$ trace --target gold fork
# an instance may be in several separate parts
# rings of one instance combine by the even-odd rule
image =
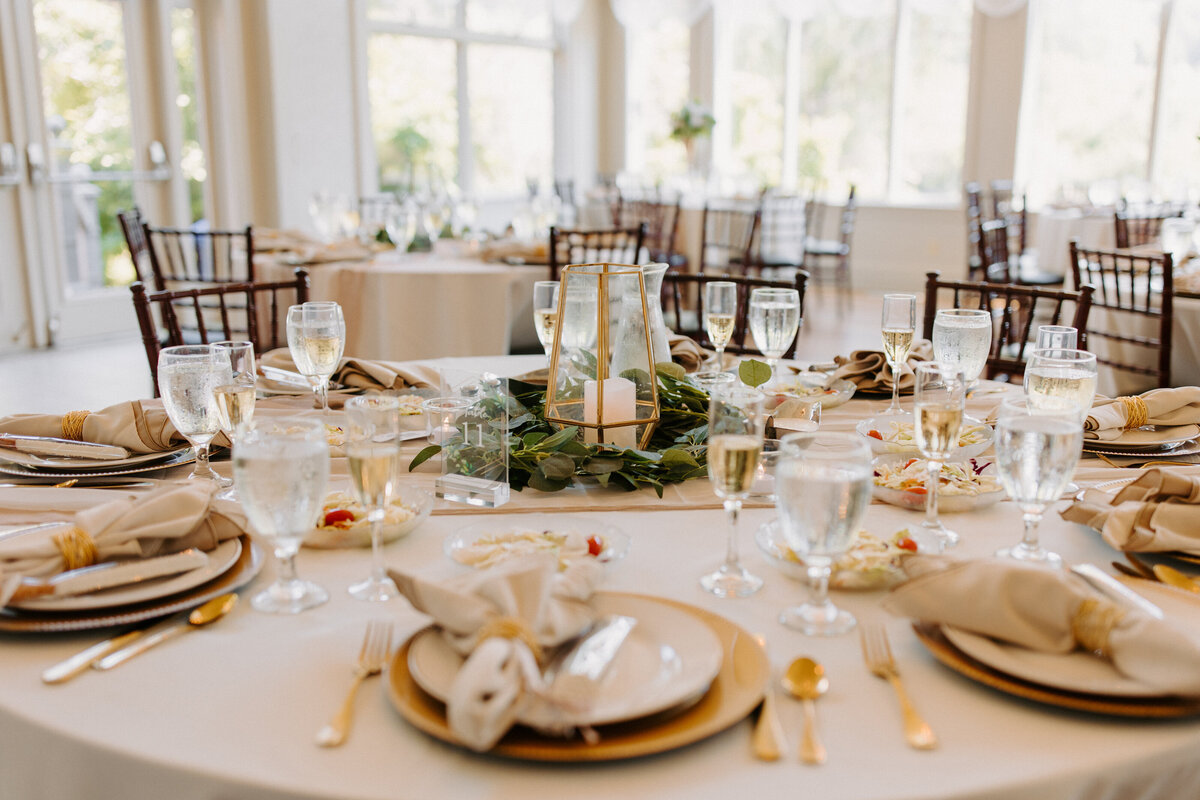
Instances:
[[[860,630],[860,638],[864,659],[869,669],[875,676],[887,680],[894,689],[900,704],[904,725],[904,731],[907,744],[916,749],[927,750],[936,748],[938,744],[937,737],[929,726],[914,708],[901,681],[899,673],[886,632],[881,625],[861,625]]]
[[[334,747],[343,743],[348,733],[352,719],[356,694],[361,683],[365,678],[380,673],[391,648],[392,629],[390,624],[379,620],[369,621],[354,671],[354,679],[343,704],[333,719],[318,732],[316,739],[319,745],[325,747]]]

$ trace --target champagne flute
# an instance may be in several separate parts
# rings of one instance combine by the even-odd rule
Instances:
[[[871,497],[873,474],[871,451],[861,439],[851,434],[818,432],[790,434],[781,441],[781,452],[775,475],[776,503],[781,518],[781,531],[790,548],[804,561],[808,573],[811,595],[805,603],[781,612],[780,623],[808,635],[835,635],[851,630],[857,622],[850,613],[835,606],[828,597],[828,586],[833,564],[853,541]]]
[[[178,432],[184,436],[194,448],[196,453],[195,466],[188,479],[212,480],[220,486],[222,479],[209,465],[209,444],[220,429],[218,405],[214,390],[219,386],[231,383],[231,372],[228,360],[222,357],[214,347],[206,344],[169,347],[160,351],[157,372],[159,389],[165,411]]]
[[[253,343],[246,341],[220,341],[212,345],[222,359],[228,360],[231,370],[231,382],[215,387],[219,425],[231,444],[235,444],[243,432],[252,425],[255,402],[255,380],[256,370]],[[237,499],[236,488],[230,480],[228,488],[217,495],[224,499]]]
[[[533,294],[533,309],[535,329],[541,344],[546,354],[547,366],[549,366],[551,358],[555,332],[558,320],[558,298],[560,285],[558,281],[539,281],[534,283]]]
[[[798,291],[794,289],[757,288],[752,291],[749,303],[749,320],[751,331],[756,347],[766,358],[772,374],[768,387],[775,384],[778,362],[794,341],[800,325],[800,304]]]
[[[938,489],[943,464],[957,447],[964,413],[966,382],[963,372],[958,367],[934,362],[917,364],[914,403],[914,436],[918,449],[928,462],[925,531],[933,536],[935,549],[939,551],[958,542],[958,534],[946,528],[940,521],[938,515]]]
[[[729,526],[725,562],[716,570],[699,579],[704,589],[720,597],[743,597],[758,591],[763,583],[762,578],[752,574],[740,562],[738,556],[738,522],[743,499],[748,495],[754,480],[763,444],[765,418],[764,407],[765,397],[756,389],[742,385],[720,385],[713,388],[710,405],[707,461],[709,478],[718,497],[722,498]]]
[[[328,384],[341,359],[345,341],[345,324],[341,308],[336,302],[310,302],[289,307],[286,326],[289,350],[298,371],[308,379],[321,403],[323,411],[329,412],[328,397]]]
[[[1023,512],[1024,533],[1021,541],[1012,547],[999,550],[995,555],[1057,567],[1062,565],[1061,557],[1044,549],[1038,540],[1038,526],[1047,506],[1060,497],[1071,477],[1080,455],[1082,443],[1082,429],[1076,412],[1072,410],[1049,411],[1030,407],[1023,403],[1010,401],[1001,406],[998,413],[995,444],[999,480],[1009,496]]]
[[[727,281],[706,282],[703,303],[705,328],[708,338],[715,350],[714,369],[718,372],[723,371],[723,354],[735,328],[737,309],[737,284]]]
[[[990,311],[982,309],[940,309],[936,313],[933,329],[932,341],[935,360],[962,372],[968,384],[973,384],[984,369],[992,345],[992,320]]]
[[[1036,349],[1077,349],[1078,333],[1074,327],[1053,325],[1042,325],[1038,327],[1036,345]]]
[[[907,362],[915,334],[916,314],[916,296],[911,294],[885,294],[883,302],[881,327],[885,357],[892,371],[893,384],[892,401],[884,415],[891,415],[903,413],[899,401],[899,386],[901,370]]]
[[[371,394],[351,398],[346,402],[347,436],[345,448],[355,496],[368,510],[368,519],[371,525],[372,557],[372,571],[367,578],[349,587],[349,593],[356,599],[368,601],[385,601],[399,595],[396,585],[387,574],[382,551],[382,526],[389,503],[395,495],[400,471],[400,404],[397,397],[383,394]]]
[[[304,538],[314,527],[322,510],[330,464],[325,427],[321,420],[311,418],[277,418],[248,430],[235,447],[233,461],[235,478],[247,516],[255,533],[271,543],[277,562],[277,580],[251,600],[255,609],[270,613],[296,613],[328,601],[328,594],[321,586],[297,578],[294,560]]]
[[[1065,412],[1074,413],[1081,425],[1092,407],[1096,391],[1098,361],[1094,354],[1082,350],[1048,348],[1034,350],[1027,362],[1024,377],[1024,390],[1028,407],[1036,413],[1051,412]]]

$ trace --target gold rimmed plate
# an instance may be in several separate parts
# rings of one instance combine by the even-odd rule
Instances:
[[[42,456],[6,449],[0,452],[0,463],[7,465],[16,465],[38,470],[39,473],[48,470],[63,472],[96,471],[106,472],[171,460],[179,454],[191,450],[188,445],[168,450],[137,454],[125,458],[104,460],[80,458]]]
[[[132,466],[109,469],[71,470],[32,468],[10,462],[0,462],[0,473],[22,478],[32,482],[56,483],[66,479],[100,478],[153,472],[191,463],[195,461],[195,451],[189,447],[178,450],[164,459]]]

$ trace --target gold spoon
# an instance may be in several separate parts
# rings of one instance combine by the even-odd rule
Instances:
[[[117,666],[157,644],[191,630],[213,623],[228,613],[236,604],[238,596],[232,592],[214,598],[191,611],[185,622],[180,622],[141,639],[101,659],[93,664],[93,669],[106,670]]]
[[[1169,566],[1161,564],[1157,564],[1153,566],[1153,572],[1156,577],[1164,583],[1188,591],[1195,593],[1200,593],[1200,586],[1194,580],[1183,573]]]
[[[817,765],[825,763],[826,752],[816,733],[816,720],[814,700],[826,692],[829,685],[823,666],[808,657],[795,659],[788,667],[782,679],[782,684],[787,691],[802,701],[804,710],[804,727],[800,747],[800,758],[804,763]]]

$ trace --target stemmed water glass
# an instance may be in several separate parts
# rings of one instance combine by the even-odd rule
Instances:
[[[914,437],[920,453],[927,459],[928,467],[926,502],[926,516],[922,528],[934,537],[934,547],[939,551],[958,542],[958,534],[946,528],[938,517],[938,489],[943,464],[957,447],[963,420],[967,380],[959,367],[933,362],[917,364],[914,403]]]
[[[714,370],[718,372],[723,370],[723,354],[735,328],[737,309],[737,284],[727,281],[713,281],[705,284],[703,303],[705,328],[708,338],[715,350]]]
[[[800,303],[798,290],[792,289],[757,288],[752,291],[749,302],[749,323],[756,347],[766,358],[772,374],[768,387],[776,383],[776,372],[779,360],[792,344],[797,334],[800,323]]]
[[[157,369],[157,380],[165,411],[178,432],[185,437],[196,451],[195,466],[188,479],[210,480],[221,486],[222,479],[209,465],[209,445],[220,429],[218,406],[214,391],[218,387],[231,382],[231,372],[228,359],[222,356],[213,346],[205,344],[168,347],[160,351]]]
[[[416,236],[417,228],[417,212],[410,198],[404,198],[396,203],[389,205],[387,209],[384,226],[390,240],[400,254],[406,252]]]
[[[1076,349],[1078,340],[1078,333],[1076,328],[1068,326],[1050,325],[1042,325],[1038,327],[1036,345],[1036,349]]]
[[[998,411],[995,444],[999,480],[1009,496],[1023,512],[1024,533],[1021,541],[1012,547],[998,550],[996,555],[1057,567],[1062,565],[1061,557],[1044,549],[1038,540],[1038,526],[1048,504],[1059,498],[1068,484],[1081,452],[1082,430],[1077,413],[1072,410],[1050,411],[1028,407],[1024,402],[1006,402]]]
[[[386,572],[382,550],[382,526],[389,503],[395,495],[400,471],[400,425],[401,407],[398,397],[380,394],[371,394],[348,399],[346,403],[347,436],[345,446],[349,470],[355,495],[368,510],[368,519],[371,525],[372,569],[369,577],[349,587],[349,592],[355,599],[370,601],[385,601],[399,595],[398,589]]]
[[[818,432],[791,434],[783,438],[775,474],[776,504],[780,514],[782,534],[789,547],[803,560],[807,568],[811,592],[809,600],[801,605],[786,609],[780,616],[780,623],[809,635],[836,635],[852,629],[857,622],[850,613],[835,606],[828,597],[828,586],[833,564],[852,542],[870,500],[873,471],[870,450],[860,438],[851,434]]]
[[[560,285],[558,281],[539,281],[534,283],[533,294],[533,309],[535,329],[541,344],[545,352],[548,367],[550,363],[555,332],[558,320],[558,298]]]
[[[957,368],[963,374],[967,384],[973,384],[984,369],[992,344],[992,319],[990,311],[983,309],[955,309],[939,309],[936,313],[933,329],[932,342],[935,360],[945,365]]]
[[[893,390],[891,403],[884,414],[891,415],[903,413],[899,400],[899,387],[901,370],[907,362],[915,334],[916,314],[916,296],[911,294],[884,294],[881,325],[884,353],[892,373]]]
[[[720,597],[747,596],[759,590],[763,583],[762,578],[751,573],[740,563],[738,555],[738,523],[742,502],[750,491],[755,478],[763,445],[765,418],[764,407],[765,397],[756,389],[742,385],[719,385],[713,387],[710,405],[707,461],[709,478],[718,497],[722,498],[729,526],[725,561],[717,570],[702,577],[700,582],[704,589]]]
[[[1081,425],[1092,407],[1096,391],[1098,365],[1096,356],[1086,350],[1047,348],[1034,350],[1027,360],[1024,376],[1024,388],[1027,406],[1036,413],[1061,411],[1074,413]]]
[[[234,474],[244,508],[254,531],[272,545],[277,562],[277,580],[252,599],[253,606],[260,611],[275,613],[296,613],[328,601],[328,594],[321,586],[297,578],[294,559],[305,537],[314,527],[322,510],[330,466],[325,427],[318,418],[278,418],[249,430],[235,446],[233,460]]]
[[[246,341],[222,341],[214,343],[213,347],[222,359],[228,360],[231,370],[231,382],[214,387],[219,424],[231,444],[235,445],[242,434],[252,425],[255,406],[255,383],[256,369],[253,343]],[[236,488],[232,484],[218,496],[226,499],[237,499]]]
[[[289,350],[298,371],[308,379],[321,403],[322,409],[328,413],[328,390],[329,380],[341,360],[345,341],[345,325],[341,307],[335,302],[311,302],[292,306],[288,310],[286,326]]]

